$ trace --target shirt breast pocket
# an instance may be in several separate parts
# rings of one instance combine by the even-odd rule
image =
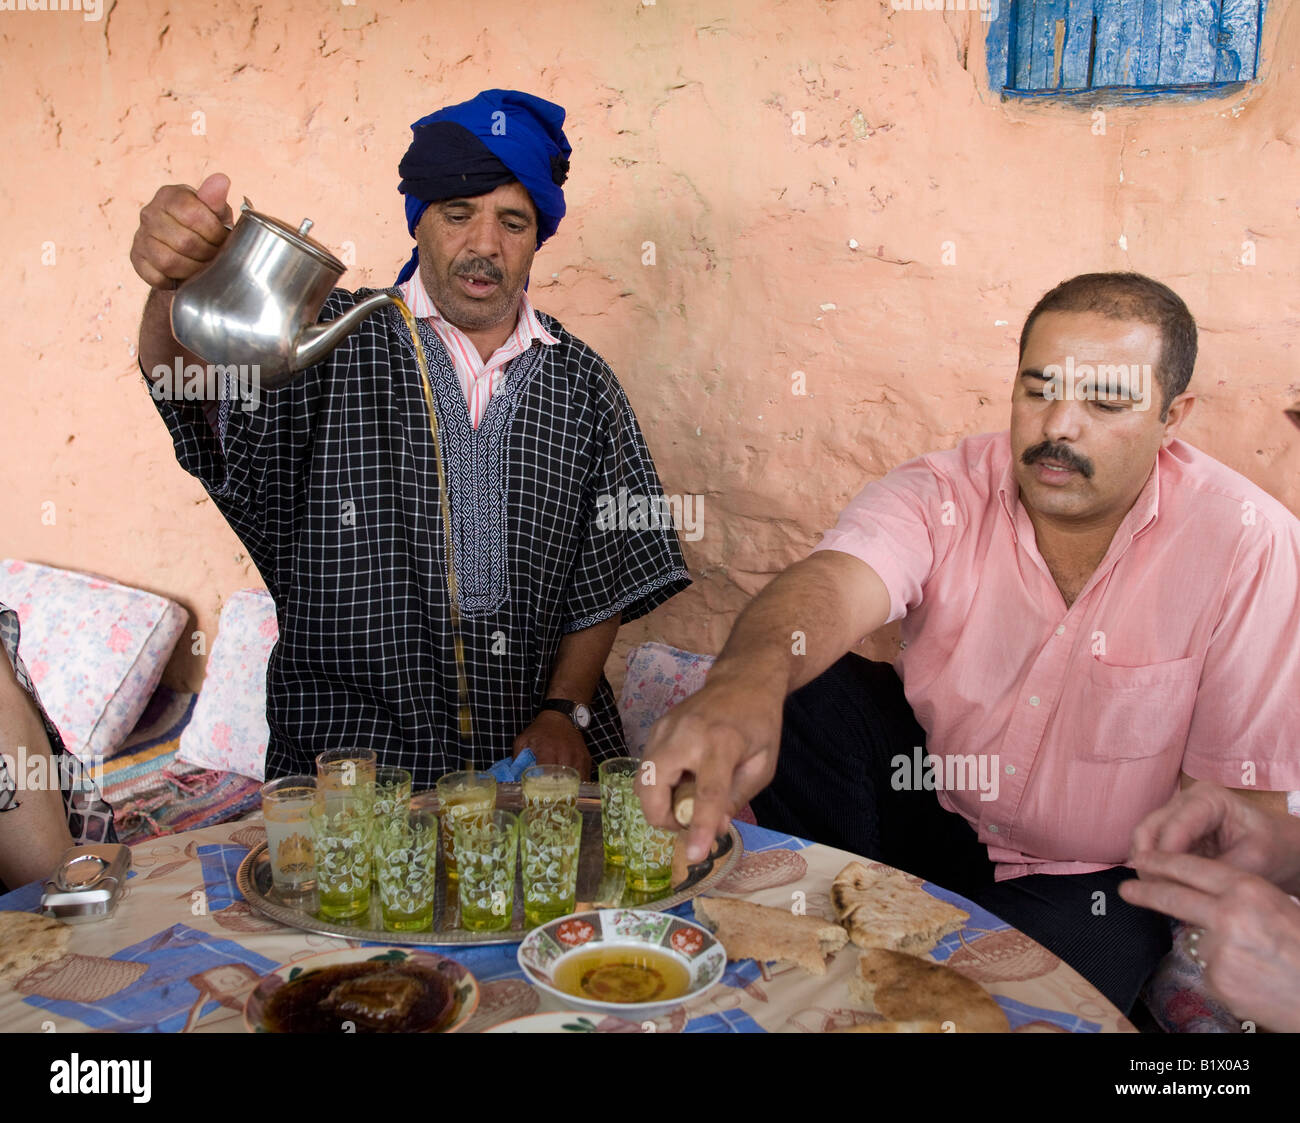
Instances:
[[[1085,678],[1087,689],[1081,692],[1075,718],[1084,748],[1081,754],[1083,760],[1111,762],[1144,759],[1175,753],[1181,762],[1194,707],[1202,661],[1200,655],[1141,666],[1117,666],[1095,658],[1090,661]]]

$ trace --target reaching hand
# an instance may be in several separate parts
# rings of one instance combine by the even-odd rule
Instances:
[[[687,843],[687,861],[701,861],[716,837],[726,831],[731,817],[770,782],[776,769],[784,699],[757,691],[748,682],[723,675],[716,667],[702,689],[672,709],[652,727],[643,759],[654,762],[654,771],[640,770],[638,783],[646,817],[651,824],[668,829],[678,828],[671,809],[671,792],[687,773],[694,773],[696,787],[694,811]]]
[[[1198,782],[1179,793],[1166,805],[1149,814],[1135,829],[1130,852],[1154,851],[1193,854],[1216,859],[1246,873],[1257,875],[1291,892],[1300,892],[1300,821],[1270,813],[1216,785]]]

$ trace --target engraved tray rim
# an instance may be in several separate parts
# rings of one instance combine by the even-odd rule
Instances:
[[[264,840],[252,848],[241,862],[236,875],[236,886],[246,902],[262,915],[283,925],[309,933],[398,946],[432,947],[441,946],[479,946],[521,943],[532,930],[525,928],[495,932],[477,932],[459,928],[442,931],[400,932],[335,923],[267,897],[257,886],[254,872],[269,845]],[[745,851],[737,826],[732,822],[725,837],[730,844],[725,851],[690,867],[693,876],[676,891],[662,898],[629,903],[627,907],[653,911],[666,911],[690,900],[711,888],[729,872]],[[585,782],[580,786],[579,807],[599,820],[600,814],[599,785]],[[498,807],[512,811],[522,804],[522,794],[518,783],[498,784]],[[436,811],[439,805],[435,790],[413,795],[411,806]],[[704,867],[703,875],[695,874]]]

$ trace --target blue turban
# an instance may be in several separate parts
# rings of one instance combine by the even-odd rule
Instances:
[[[567,175],[571,148],[562,128],[566,110],[553,103],[523,92],[497,89],[481,92],[474,99],[436,111],[412,124],[413,140],[399,166],[408,230],[413,237],[421,216],[430,204],[445,199],[483,195],[504,184],[518,180],[528,192],[538,212],[538,248],[555,232],[566,211],[562,186]],[[409,279],[418,269],[418,246],[398,276],[399,285]]]

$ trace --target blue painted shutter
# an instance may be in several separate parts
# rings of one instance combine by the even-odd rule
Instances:
[[[1256,76],[1259,32],[1266,0],[1008,0],[991,26],[987,45],[992,87],[1020,93],[1066,93],[1118,87],[1137,90],[1212,86],[1252,80]]]

